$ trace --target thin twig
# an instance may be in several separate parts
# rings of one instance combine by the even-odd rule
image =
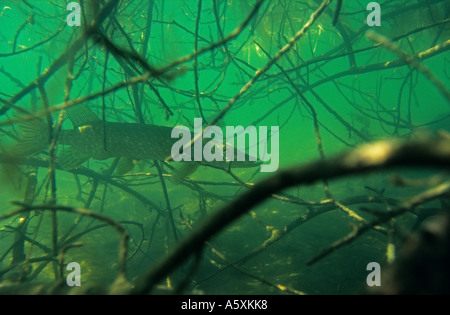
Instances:
[[[404,52],[395,44],[386,37],[371,30],[370,30],[365,33],[368,38],[381,44],[396,54],[406,63],[417,69],[417,70],[421,72],[438,88],[441,93],[447,100],[450,104],[450,90],[448,90],[442,81],[431,72],[429,68],[424,65],[414,56],[410,56]],[[450,40],[448,40],[444,43],[450,44]]]
[[[121,276],[125,276],[126,266],[126,262],[128,247],[128,240],[129,236],[125,229],[120,223],[113,219],[100,213],[89,210],[88,209],[71,207],[70,206],[54,205],[28,205],[20,203],[15,202],[13,203],[17,205],[21,207],[21,208],[2,215],[0,215],[0,220],[2,220],[21,213],[27,213],[33,210],[46,211],[56,212],[59,211],[63,211],[77,214],[95,218],[106,223],[116,229],[120,236],[121,240],[119,247],[119,262],[118,271]]]
[[[379,215],[379,217],[371,222],[354,229],[352,232],[343,238],[336,241],[329,247],[325,249],[319,254],[307,262],[308,265],[312,265],[341,247],[352,242],[364,233],[376,226],[387,222],[393,218],[412,210],[419,205],[440,197],[450,192],[450,182],[445,182],[422,193],[404,202],[398,207],[388,212],[383,215]]]

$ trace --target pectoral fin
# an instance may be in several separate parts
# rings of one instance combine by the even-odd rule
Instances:
[[[123,175],[127,173],[133,169],[136,164],[136,160],[135,160],[131,158],[121,158],[116,168],[115,173],[118,175]]]
[[[185,178],[194,173],[200,164],[198,163],[190,163],[188,162],[184,164],[180,168],[175,171],[174,171],[173,175],[172,180],[175,184],[179,184]]]
[[[19,123],[20,127],[20,139],[17,144],[12,147],[11,152],[16,155],[23,156],[25,155],[37,153],[46,149],[49,145],[49,127],[40,118],[34,118],[36,119],[26,120]],[[17,117],[22,117],[21,115],[17,114]]]
[[[57,159],[58,164],[64,169],[74,169],[80,166],[90,158],[90,156],[86,154],[80,152],[69,147],[64,149],[58,154]]]

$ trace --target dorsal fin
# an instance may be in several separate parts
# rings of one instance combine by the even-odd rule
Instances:
[[[88,125],[93,123],[96,122],[102,121],[96,114],[89,109],[89,107],[84,104],[77,104],[77,105],[69,107],[66,109],[66,113],[68,118],[72,123],[75,129],[76,128],[82,126]]]

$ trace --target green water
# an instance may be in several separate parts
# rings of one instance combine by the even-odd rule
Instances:
[[[304,25],[322,1],[265,1],[238,35],[226,43],[168,69],[167,73],[133,85],[128,83],[113,91],[107,89],[145,73],[145,68],[133,56],[139,56],[156,69],[162,69],[180,58],[210,46],[232,33],[251,13],[256,1],[230,0],[200,1],[189,0],[119,1],[99,29],[118,50],[93,37],[59,60],[81,37],[98,12],[88,0],[83,2],[80,27],[66,25],[68,1],[0,1],[0,106],[6,109],[13,104],[34,114],[93,94],[86,103],[97,115],[111,122],[143,123],[169,126],[193,124],[193,119],[203,115],[208,122],[218,115],[267,62],[277,54]],[[414,138],[420,126],[441,119],[433,128],[450,130],[448,101],[424,74],[405,64],[383,70],[384,63],[398,60],[399,56],[382,46],[369,48],[375,44],[365,36],[368,1],[344,1],[337,27],[331,25],[336,3],[331,4],[304,35],[239,98],[216,126],[279,126],[279,168],[283,169],[320,159],[312,112],[298,93],[304,96],[317,115],[318,130],[325,158],[367,142],[395,137],[406,139]],[[367,263],[372,262],[386,263],[387,235],[372,230],[311,266],[305,263],[361,223],[334,207],[311,219],[308,215],[315,209],[325,209],[319,202],[328,199],[323,181],[308,186],[300,186],[284,190],[296,203],[269,198],[240,218],[216,234],[204,248],[195,273],[189,274],[194,258],[164,277],[160,285],[175,287],[187,278],[186,293],[196,289],[208,294],[286,294],[300,291],[307,294],[356,294],[366,291]],[[32,170],[37,170],[37,182],[28,204],[41,205],[48,203],[88,209],[119,221],[130,236],[126,272],[128,280],[133,283],[175,247],[174,226],[179,241],[205,218],[248,189],[223,170],[201,167],[189,177],[190,181],[175,185],[167,175],[163,186],[153,160],[138,161],[134,169],[124,176],[108,175],[114,159],[100,161],[91,159],[81,166],[91,173],[56,168],[54,181],[50,175],[47,150],[33,156],[33,163],[13,157],[13,164],[3,161],[0,192],[0,215],[19,209],[10,201],[23,201]],[[23,214],[5,218],[0,224],[0,279],[10,281],[19,277],[25,283],[51,283],[57,281],[60,255],[66,245],[64,264],[72,261],[80,263],[82,286],[111,283],[117,275],[120,237],[113,228],[95,219],[59,211],[55,221],[50,212],[30,210],[26,219],[24,249],[17,247]],[[448,1],[397,1],[381,1],[381,26],[370,29],[396,41],[397,47],[408,55],[418,54],[449,40],[449,24],[443,22],[449,9]],[[386,212],[386,204],[345,203],[358,196],[375,196],[378,190],[385,197],[403,201],[426,189],[422,187],[397,187],[390,182],[393,175],[425,179],[439,171],[408,170],[379,171],[369,175],[332,180],[328,184],[331,195],[366,221],[373,217],[359,208],[365,206]],[[2,154],[7,154],[20,135],[20,123],[5,124],[18,117],[17,110],[2,110],[0,133]],[[439,52],[420,61],[445,85],[449,86],[448,53]],[[244,262],[237,264],[270,239],[273,231],[282,230],[303,215],[306,221]],[[231,170],[241,181],[255,183],[275,174],[240,168]],[[407,214],[395,220],[408,232],[415,221],[415,215]],[[162,164],[162,174],[173,174],[174,170]],[[45,77],[40,91],[32,82]],[[72,77],[70,95],[66,95],[67,79]],[[67,118],[62,125],[63,130],[73,128]],[[51,113],[52,124],[58,120],[58,110]],[[437,200],[430,202],[430,208],[440,206]],[[137,198],[136,194],[144,196],[151,204]],[[394,243],[400,246],[400,238],[394,235]],[[307,206],[299,204],[304,201],[315,203]],[[56,156],[64,148],[57,146]],[[37,158],[46,160],[37,166]],[[165,214],[160,216],[153,205]],[[63,279],[70,272],[64,269]],[[351,67],[351,55],[356,63]],[[75,242],[83,246],[70,247]],[[56,234],[56,247],[52,240]]]

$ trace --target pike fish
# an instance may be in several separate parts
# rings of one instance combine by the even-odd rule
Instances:
[[[57,145],[63,145],[64,149],[57,155],[57,162],[63,169],[75,169],[91,158],[97,160],[103,160],[114,157],[122,158],[116,170],[117,174],[125,174],[133,168],[136,160],[150,159],[163,161],[170,157],[172,147],[179,139],[171,137],[173,128],[165,126],[132,123],[104,122],[85,105],[81,104],[67,108],[66,115],[73,125],[73,129],[62,129],[57,136]],[[45,150],[49,145],[49,129],[42,119],[34,119],[21,123],[21,135],[20,140],[13,149],[13,153],[20,155],[34,154]],[[224,158],[223,161],[208,161],[192,162],[180,162],[185,165],[180,169],[181,177],[189,176],[200,164],[224,169],[233,168],[246,168],[259,166],[261,161],[252,161],[246,153],[244,161],[237,161],[237,153],[235,149],[234,161],[227,161],[225,158],[226,144],[222,148]]]

